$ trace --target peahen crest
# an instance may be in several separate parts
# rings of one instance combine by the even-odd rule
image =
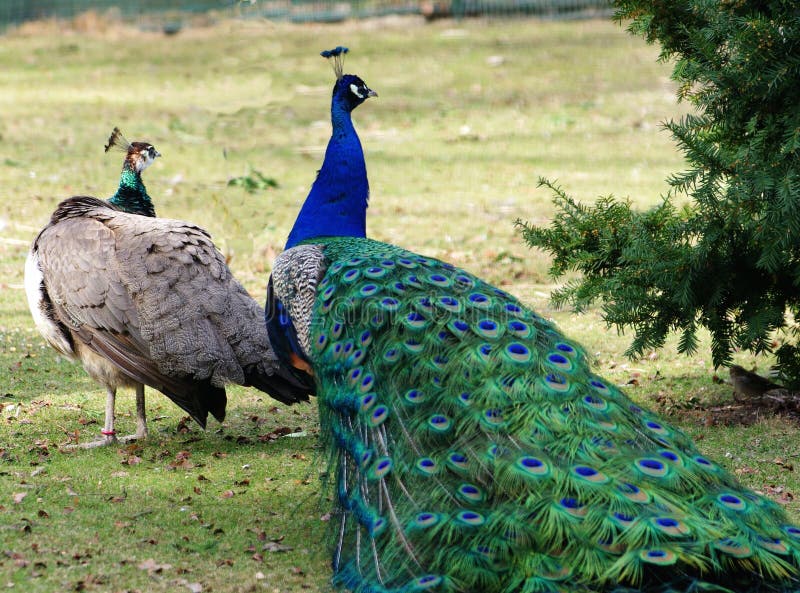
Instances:
[[[124,152],[128,152],[131,148],[131,144],[123,135],[118,127],[114,127],[114,128],[108,139],[107,143],[104,148],[104,152],[108,152],[113,147]]]

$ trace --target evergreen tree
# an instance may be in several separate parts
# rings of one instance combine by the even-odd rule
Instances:
[[[549,181],[539,181],[554,190],[557,215],[546,229],[517,221],[528,243],[554,255],[551,273],[557,277],[575,269],[582,275],[553,294],[554,302],[583,308],[597,301],[608,324],[635,329],[629,356],[660,346],[671,331],[681,332],[680,351],[690,353],[697,349],[696,331],[703,325],[711,331],[714,364],[728,365],[734,347],[758,353],[776,350],[777,362],[789,385],[800,387],[800,350],[798,346],[800,311],[800,4],[795,0],[616,0],[616,20],[629,22],[627,30],[661,46],[661,60],[674,60],[673,78],[678,84],[678,98],[694,105],[694,113],[666,124],[686,157],[688,169],[669,178],[670,190],[658,207],[646,212],[633,211],[628,202],[608,197],[589,207],[577,203]],[[675,198],[686,195],[691,200],[685,208],[675,207]]]

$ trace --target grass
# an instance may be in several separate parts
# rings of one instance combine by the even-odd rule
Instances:
[[[316,52],[343,43],[352,49],[345,70],[359,74],[380,94],[354,115],[367,157],[371,184],[370,235],[457,263],[516,294],[548,315],[595,354],[600,373],[627,387],[631,397],[662,412],[698,440],[702,449],[798,518],[795,423],[768,410],[758,416],[730,401],[730,387],[713,382],[714,370],[705,349],[692,358],[676,357],[674,345],[636,362],[622,357],[628,338],[609,332],[595,313],[578,317],[548,307],[547,258],[526,248],[512,226],[516,217],[543,222],[552,212],[549,194],[535,186],[539,175],[559,180],[572,195],[587,201],[607,192],[628,197],[642,208],[658,202],[667,175],[682,168],[681,158],[659,122],[680,115],[667,65],[656,63],[656,50],[608,22],[475,21],[423,23],[403,18],[326,26],[228,22],[170,37],[133,31],[109,22],[99,30],[61,33],[51,24],[31,26],[3,37],[0,47],[0,136],[6,149],[0,168],[0,440],[0,587],[28,592],[295,591],[324,589],[330,572],[321,541],[327,531],[326,502],[318,494],[323,463],[316,448],[316,412],[312,405],[285,408],[253,391],[230,388],[228,420],[203,432],[184,421],[177,408],[155,392],[147,400],[152,437],[140,445],[71,452],[59,447],[73,439],[94,439],[102,423],[103,393],[78,367],[58,359],[33,330],[22,289],[22,269],[27,247],[60,199],[76,193],[110,196],[116,186],[120,157],[103,155],[102,145],[115,124],[132,140],[150,140],[164,156],[144,176],[160,216],[188,219],[208,229],[247,288],[261,300],[267,275],[321,161],[329,132],[328,101],[333,76]],[[123,394],[118,405],[120,431],[134,431],[133,398]],[[741,355],[737,361],[749,367],[768,363]],[[300,428],[306,436],[279,436]]]

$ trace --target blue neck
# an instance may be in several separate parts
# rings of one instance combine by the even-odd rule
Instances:
[[[366,211],[368,204],[369,190],[366,168],[362,148],[351,119],[351,114],[334,99],[332,110],[333,133],[327,147],[323,164],[289,235],[285,248],[289,249],[299,243],[316,237],[335,236],[366,237]]]
[[[112,197],[108,199],[108,202],[128,213],[141,215],[155,217],[155,209],[141,178],[141,174],[135,171],[126,161],[120,179],[120,184],[118,190]]]

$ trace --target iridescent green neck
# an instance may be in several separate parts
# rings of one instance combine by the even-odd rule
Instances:
[[[155,217],[155,209],[143,183],[140,173],[136,171],[126,162],[123,167],[118,190],[108,201],[115,206],[129,213]]]

